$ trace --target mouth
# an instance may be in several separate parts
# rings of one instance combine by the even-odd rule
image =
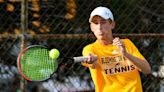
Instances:
[[[99,33],[98,36],[103,36],[103,33]]]

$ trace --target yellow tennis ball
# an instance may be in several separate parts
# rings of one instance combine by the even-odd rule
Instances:
[[[57,59],[60,55],[60,54],[59,50],[55,49],[51,49],[49,53],[50,58],[53,59]]]

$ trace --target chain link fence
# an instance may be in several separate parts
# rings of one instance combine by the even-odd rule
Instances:
[[[100,6],[106,6],[110,8],[113,12],[116,23],[116,29],[113,31],[115,36],[118,36],[122,38],[130,38],[134,42],[141,52],[149,62],[152,68],[152,74],[147,76],[146,76],[141,73],[142,79],[143,88],[144,92],[164,92],[164,38],[164,0],[28,0],[28,29],[26,33],[33,36],[25,40],[26,42],[25,47],[34,44],[38,44],[47,46],[50,48],[57,48],[62,52],[61,55],[66,56],[80,56],[84,46],[96,40],[95,39],[90,30],[88,20],[90,13],[95,7]],[[20,92],[20,76],[17,69],[16,62],[17,57],[21,49],[21,41],[19,36],[22,32],[21,31],[21,0],[0,0],[0,41],[0,92]],[[71,65],[59,61],[59,67],[56,73],[50,80],[39,83],[27,82],[25,88],[27,92],[73,92],[94,92],[94,85],[90,76],[89,70],[85,67],[81,66],[78,62]]]

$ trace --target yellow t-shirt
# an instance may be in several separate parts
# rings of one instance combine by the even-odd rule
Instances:
[[[83,56],[85,56],[89,54],[89,53],[94,54],[96,54],[98,57],[98,65],[96,69],[89,68],[92,78],[93,81],[95,85],[95,91],[98,92],[142,92],[142,88],[140,76],[137,68],[133,63],[124,57],[123,59],[120,53],[119,55],[119,52],[118,47],[114,46],[111,44],[107,45],[103,45],[101,44],[97,41],[96,41],[93,43],[88,45],[83,48]],[[144,59],[145,59],[140,53],[134,44],[128,39],[121,39],[122,41],[125,45],[127,52],[139,58]],[[88,64],[84,63],[81,64],[88,67]]]

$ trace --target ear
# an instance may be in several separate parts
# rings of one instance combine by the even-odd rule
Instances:
[[[114,29],[116,24],[115,25],[115,21],[112,21],[111,24],[112,29]]]
[[[90,22],[90,30],[93,32],[92,26]]]

